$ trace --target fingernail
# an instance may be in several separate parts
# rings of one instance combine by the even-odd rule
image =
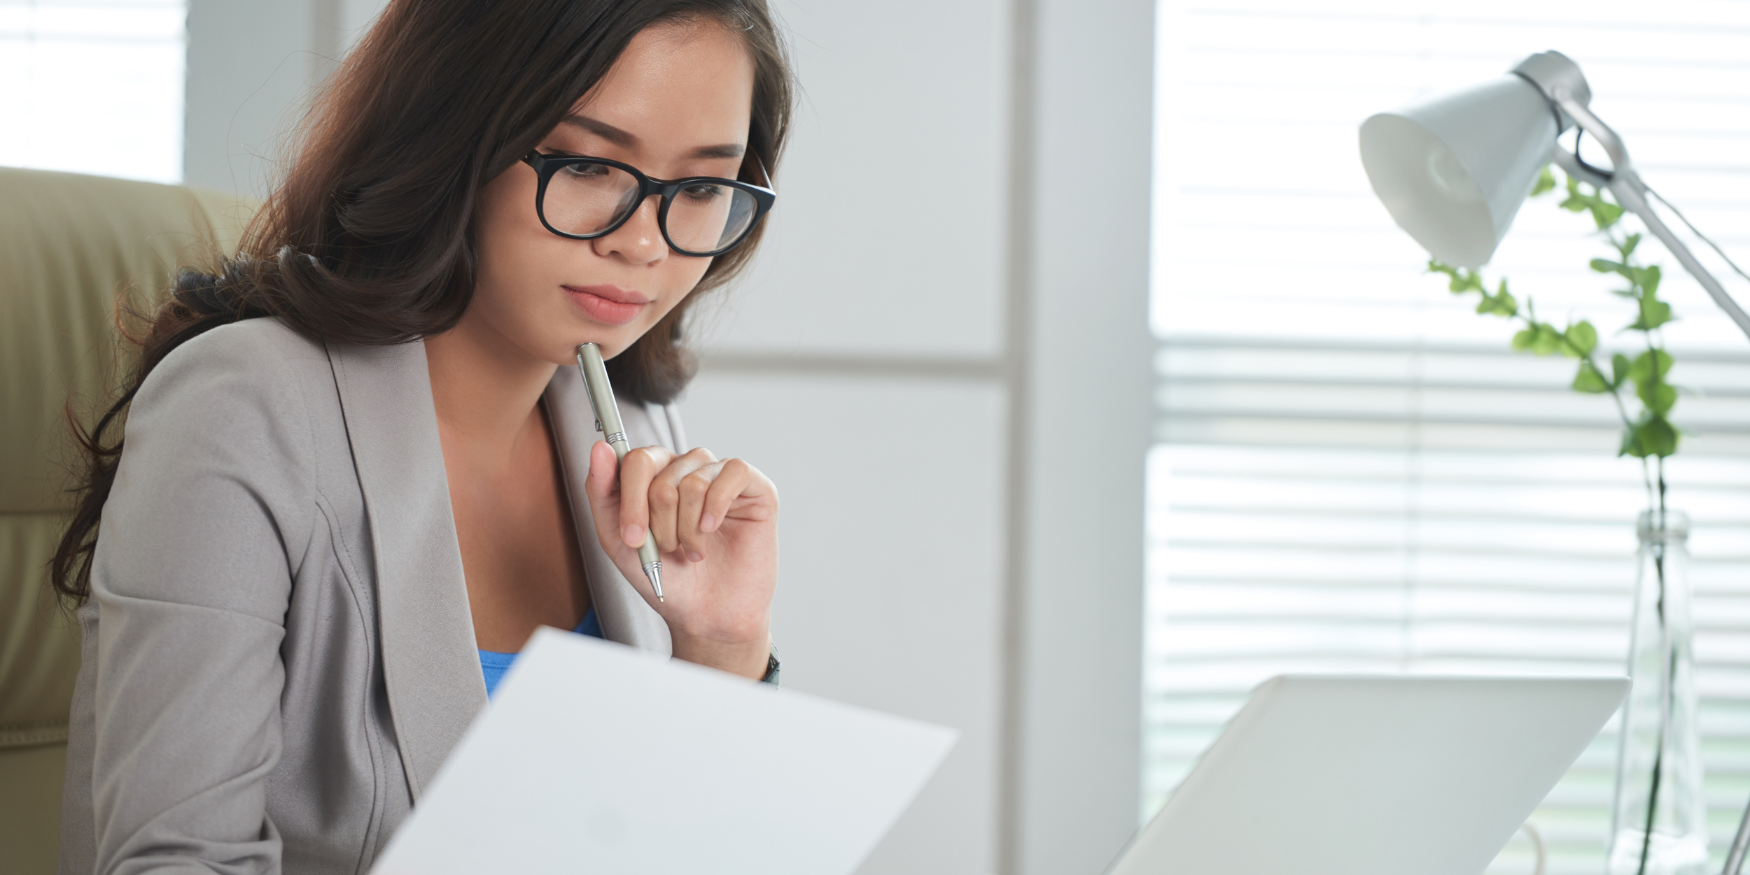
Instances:
[[[641,546],[645,538],[645,527],[635,524],[629,524],[624,527],[623,538],[629,546]]]
[[[685,553],[688,559],[693,562],[697,562],[702,561],[703,557],[702,555],[694,551],[689,550]]]
[[[707,512],[703,514],[700,519],[700,531],[707,533],[713,532],[716,529],[717,523],[715,516]]]

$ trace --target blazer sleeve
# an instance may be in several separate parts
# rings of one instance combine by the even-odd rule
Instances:
[[[266,814],[266,778],[281,754],[280,700],[285,673],[280,653],[292,583],[310,538],[315,504],[313,443],[300,387],[283,358],[303,353],[284,340],[291,332],[248,330],[242,322],[200,336],[172,352],[148,377],[132,405],[114,486],[103,511],[91,582],[98,618],[93,726],[92,798],[96,872],[278,873],[280,866],[280,835]]]

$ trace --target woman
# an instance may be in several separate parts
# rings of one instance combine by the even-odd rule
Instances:
[[[134,385],[85,442],[91,467],[80,507],[55,559],[55,585],[78,609],[84,637],[63,810],[61,871],[365,872],[487,698],[491,677],[540,624],[575,629],[755,679],[776,680],[767,628],[776,575],[776,490],[755,467],[686,447],[671,400],[691,375],[680,332],[689,302],[728,280],[753,252],[789,117],[789,71],[761,0],[396,0],[345,63],[307,120],[304,142],[282,185],[255,221],[242,252],[212,273],[182,272],[170,301],[154,315]],[[621,466],[597,435],[572,352],[583,341],[602,345],[635,450]],[[665,600],[655,600],[635,554],[648,529],[663,554]],[[104,438],[127,403],[126,450]]]

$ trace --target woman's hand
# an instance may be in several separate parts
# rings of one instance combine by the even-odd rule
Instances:
[[[757,679],[765,675],[769,650],[770,607],[777,579],[777,493],[770,479],[741,459],[717,460],[709,451],[699,448],[678,456],[658,446],[632,450],[619,465],[609,444],[598,441],[592,448],[586,490],[592,508],[599,544],[670,627],[675,657]],[[636,555],[647,530],[653,533],[662,561],[663,601],[656,600]]]

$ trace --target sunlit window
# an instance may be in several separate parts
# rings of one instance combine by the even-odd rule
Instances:
[[[167,0],[0,0],[0,165],[69,171],[173,183],[182,178],[186,43],[186,1]]]
[[[1282,671],[1623,672],[1635,571],[1633,519],[1646,502],[1637,461],[1615,458],[1619,426],[1608,399],[1569,391],[1573,362],[1511,353],[1509,323],[1479,314],[1423,269],[1427,257],[1392,221],[1370,191],[1356,151],[1359,122],[1420,95],[1498,76],[1529,53],[1557,48],[1579,62],[1592,84],[1595,111],[1621,132],[1645,177],[1744,264],[1750,255],[1750,3],[1682,1],[1642,4],[1361,2],[1162,3],[1159,19],[1156,232],[1151,316],[1157,352],[1157,443],[1150,457],[1145,810],[1151,815],[1255,684]],[[1721,854],[1750,795],[1750,345],[1662,249],[1652,246],[1680,320],[1665,333],[1683,395],[1673,417],[1693,432],[1668,467],[1672,507],[1688,512],[1712,844]],[[1589,317],[1608,347],[1631,318],[1587,260],[1606,254],[1589,221],[1543,199],[1526,204],[1490,269],[1550,317]],[[1614,762],[1615,730],[1609,727],[1533,818],[1552,845],[1551,873],[1602,872]],[[1489,871],[1531,872],[1520,840]],[[1750,283],[1728,284],[1750,300]]]

